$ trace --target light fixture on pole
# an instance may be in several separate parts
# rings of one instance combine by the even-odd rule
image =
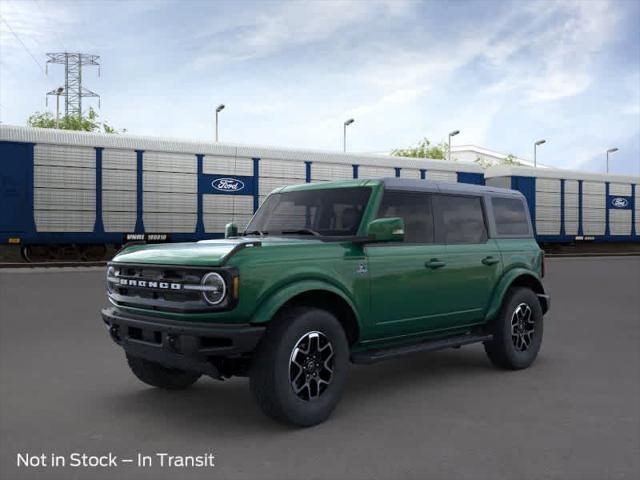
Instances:
[[[458,135],[460,132],[459,130],[454,130],[448,134],[448,161],[452,160],[451,159],[451,138],[454,136]]]
[[[353,118],[349,118],[351,119],[346,120],[343,125],[343,152],[346,152],[346,127],[354,123],[354,119]]]
[[[537,146],[544,144],[547,141],[544,139],[540,139],[542,140],[539,140],[534,143],[534,168],[537,167]]]
[[[609,157],[610,153],[613,153],[619,150],[618,149],[617,147],[613,147],[615,148],[611,148],[606,151],[606,173],[609,173]]]
[[[64,87],[59,87],[55,90],[56,98],[56,127],[58,130],[59,126],[59,102],[60,96],[64,91]]]
[[[219,105],[218,105],[215,111],[215,142],[218,142],[218,117],[220,112],[225,108],[225,104],[221,104]]]

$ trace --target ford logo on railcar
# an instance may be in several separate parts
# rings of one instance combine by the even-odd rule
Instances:
[[[237,192],[243,190],[245,186],[244,182],[240,180],[232,178],[220,178],[212,181],[212,187],[218,191],[231,192]]]
[[[627,199],[622,197],[616,197],[611,200],[611,202],[612,206],[616,208],[623,208],[627,207],[629,203]]]

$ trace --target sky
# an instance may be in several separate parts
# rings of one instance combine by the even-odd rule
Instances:
[[[436,142],[446,140],[448,131],[461,130],[453,144],[473,144],[531,160],[534,140],[547,139],[538,150],[538,161],[549,166],[603,172],[607,148],[620,148],[611,157],[611,173],[640,175],[640,0],[526,1],[287,1],[112,1],[0,0],[0,122],[22,126],[32,112],[45,110],[45,93],[63,84],[63,66],[51,64],[45,76],[46,52],[72,51],[100,55],[101,76],[94,67],[83,70],[83,85],[101,95],[100,118],[133,134],[212,140],[214,133],[214,107],[223,102],[227,107],[220,115],[220,141],[341,151],[343,122],[350,117],[356,120],[348,129],[348,151],[383,152],[414,145],[424,137]],[[55,102],[50,99],[48,110],[54,112]]]

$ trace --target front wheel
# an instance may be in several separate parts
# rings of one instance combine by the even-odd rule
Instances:
[[[285,312],[271,323],[254,356],[250,373],[250,388],[258,404],[265,414],[274,419],[300,426],[311,426],[322,422],[329,416],[339,401],[345,383],[348,364],[348,345],[344,330],[335,317],[329,312],[315,308],[297,307]]]
[[[501,309],[491,325],[492,329],[493,339],[485,344],[485,351],[493,364],[502,368],[517,370],[529,367],[535,360],[541,346],[543,331],[543,312],[536,294],[528,288],[517,287],[509,290],[505,296]]]

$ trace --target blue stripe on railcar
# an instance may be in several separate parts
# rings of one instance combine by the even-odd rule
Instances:
[[[484,175],[480,173],[464,172],[457,172],[457,180],[459,183],[463,183],[479,185],[485,185]]]
[[[25,233],[35,232],[35,223],[33,215],[33,169],[34,144],[30,143],[6,142],[2,141],[0,145],[0,197],[0,243],[7,243],[9,237],[23,237]]]
[[[102,161],[103,147],[96,147],[96,176],[95,189],[96,213],[94,229],[94,233],[100,235],[104,233],[103,215],[102,192]]]

